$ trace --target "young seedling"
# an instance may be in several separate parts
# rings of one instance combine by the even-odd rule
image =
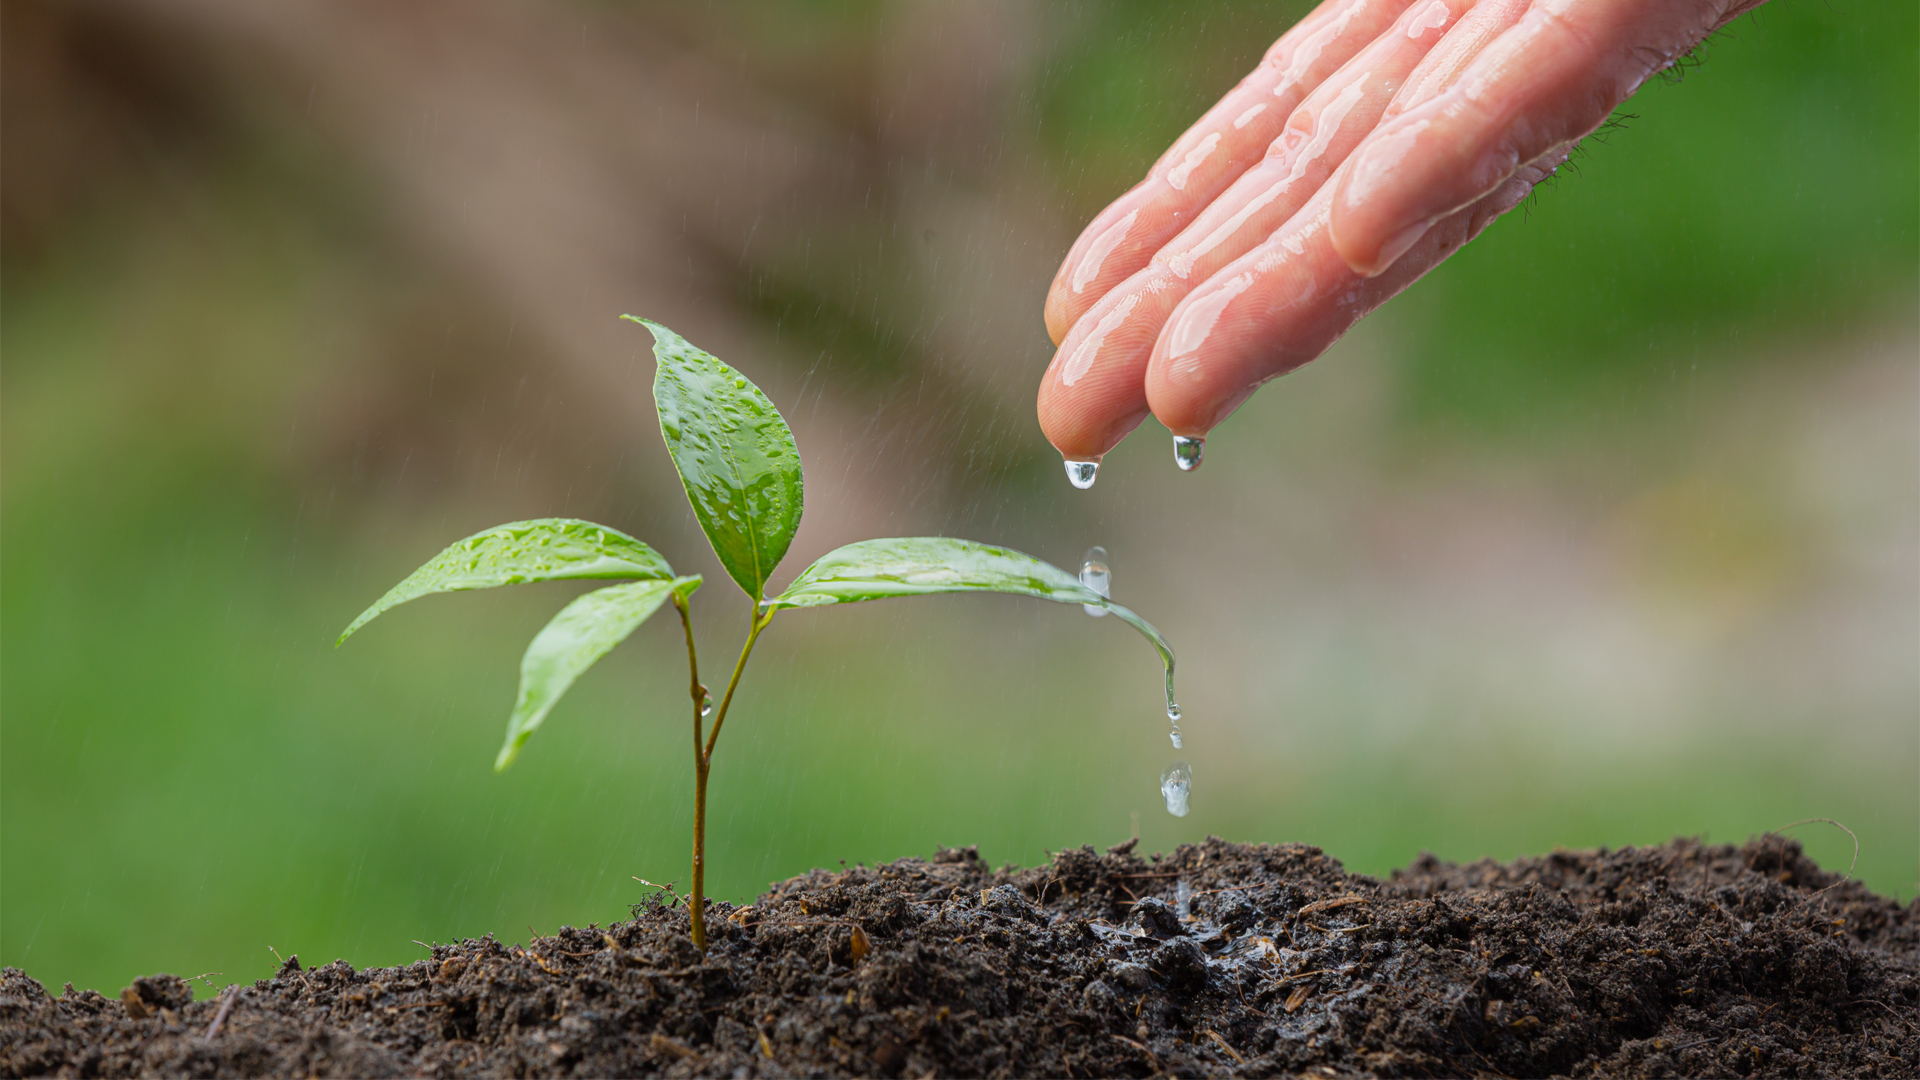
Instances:
[[[945,537],[875,539],[843,546],[813,563],[776,597],[764,597],[765,584],[791,545],[803,508],[802,468],[790,428],[766,396],[742,374],[658,323],[623,315],[652,331],[657,365],[654,394],[664,438],[699,522],[725,570],[746,594],[750,607],[745,641],[716,707],[701,679],[691,623],[691,596],[703,583],[699,575],[679,576],[649,545],[611,528],[573,519],[540,519],[497,526],[452,545],[388,592],[351,623],[339,642],[396,604],[434,593],[567,579],[624,579],[624,583],[585,593],[564,608],[532,641],[522,660],[519,694],[495,768],[504,771],[574,680],[671,600],[683,625],[689,663],[695,778],[691,906],[693,944],[705,950],[704,845],[707,782],[717,741],[756,640],[780,611],[918,594],[979,591],[1019,594],[1111,612],[1143,633],[1160,652],[1172,701],[1173,654],[1163,635],[1137,615],[1080,583],[1075,575],[1017,551]]]

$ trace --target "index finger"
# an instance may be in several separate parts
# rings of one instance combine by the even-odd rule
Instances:
[[[1412,0],[1326,0],[1270,48],[1261,64],[1181,136],[1149,171],[1146,178],[1095,217],[1078,238],[1057,273],[1046,301],[1045,316],[1050,336],[1058,345],[1072,325],[1106,292],[1144,266],[1154,254],[1247,169],[1262,159],[1292,112],[1304,97],[1395,21]]]

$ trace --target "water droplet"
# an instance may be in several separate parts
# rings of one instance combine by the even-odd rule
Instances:
[[[700,714],[703,718],[709,716],[713,709],[713,698],[710,692],[706,692],[700,710]]]
[[[1075,488],[1083,490],[1091,488],[1095,482],[1099,465],[1099,461],[1085,461],[1065,460],[1064,465],[1069,480]]]
[[[1170,677],[1167,689],[1167,715],[1171,725],[1170,740],[1174,748],[1180,749],[1184,746],[1182,733],[1179,724],[1183,714],[1181,707],[1173,700],[1171,682]]]
[[[1079,580],[1082,585],[1104,598],[1111,598],[1111,573],[1107,560],[1107,552],[1102,546],[1094,546],[1087,551],[1079,575]],[[1090,604],[1082,604],[1088,616],[1103,617],[1108,613],[1104,607]]]
[[[1188,920],[1191,915],[1191,904],[1192,890],[1188,879],[1182,876],[1177,881],[1175,913],[1177,918],[1182,921]]]
[[[1178,817],[1185,817],[1189,812],[1189,799],[1191,784],[1191,771],[1187,761],[1180,760],[1167,767],[1161,778],[1161,789],[1169,814]]]
[[[1204,438],[1175,435],[1174,440],[1174,455],[1176,464],[1180,470],[1189,472],[1198,469],[1202,463],[1204,451]]]

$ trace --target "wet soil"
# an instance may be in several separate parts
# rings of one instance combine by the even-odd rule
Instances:
[[[1351,874],[1312,846],[1242,846],[1215,840],[1160,856],[1069,850],[1038,869],[992,869],[970,850],[780,882],[751,907],[712,906],[712,948],[703,956],[690,945],[685,907],[657,900],[612,927],[567,928],[523,946],[483,939],[433,947],[433,956],[402,967],[357,971],[342,960],[307,970],[291,957],[275,976],[198,1002],[174,976],[143,978],[117,998],[69,988],[57,999],[17,969],[0,972],[0,1072],[10,1075],[1148,1076],[1152,1075],[1887,1076],[1920,1074],[1920,921],[1915,911],[1814,867],[1795,842],[1768,835],[1739,848],[1691,842],[1457,866],[1426,858],[1383,881]]]

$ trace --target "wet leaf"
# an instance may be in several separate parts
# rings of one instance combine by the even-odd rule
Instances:
[[[877,539],[846,545],[822,557],[800,575],[781,595],[770,602],[774,607],[809,607],[931,593],[998,592],[1101,607],[1129,623],[1150,640],[1171,672],[1174,659],[1170,645],[1158,630],[1128,609],[1083,586],[1074,574],[1018,551],[954,538],[924,537]]]
[[[495,770],[504,770],[513,762],[523,744],[576,679],[654,613],[674,592],[689,593],[702,581],[697,575],[669,581],[647,580],[613,586],[586,593],[565,607],[532,641],[523,657],[518,701],[511,715],[505,743],[497,758]]]
[[[663,435],[699,522],[728,574],[757,602],[762,598],[765,584],[791,543],[803,511],[802,467],[790,428],[765,394],[739,372],[659,324],[631,316],[624,317],[646,326],[654,335],[657,366],[654,393]]]
[[[491,528],[454,544],[402,581],[354,620],[337,641],[336,645],[384,611],[423,595],[552,580],[608,578],[671,579],[674,573],[666,561],[647,544],[616,530],[577,519],[552,518],[517,522]]]

